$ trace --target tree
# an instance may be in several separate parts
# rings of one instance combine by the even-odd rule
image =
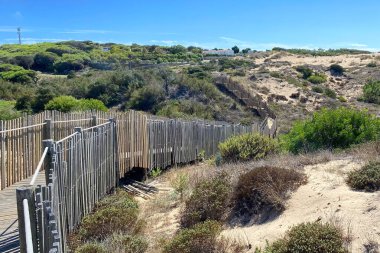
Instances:
[[[45,72],[53,72],[54,70],[54,63],[57,58],[57,56],[52,53],[44,52],[42,53],[37,53],[34,58],[34,63],[32,67],[35,70]]]
[[[235,46],[231,48],[234,52],[234,54],[235,54],[239,53],[240,49],[235,45]]]
[[[247,49],[243,49],[242,52],[244,54],[248,53],[248,52],[252,50],[249,48],[245,48]]]

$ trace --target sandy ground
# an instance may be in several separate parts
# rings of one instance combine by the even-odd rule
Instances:
[[[281,216],[274,220],[264,224],[241,228],[234,228],[224,231],[224,235],[234,237],[240,240],[249,240],[253,247],[262,247],[266,245],[266,240],[271,242],[283,236],[286,231],[292,226],[302,222],[313,221],[319,220],[328,221],[332,219],[338,220],[344,230],[350,229],[353,237],[352,244],[352,252],[362,252],[362,245],[370,239],[380,242],[380,193],[370,193],[358,192],[350,190],[344,181],[345,174],[349,171],[361,166],[361,164],[348,160],[337,160],[323,164],[305,167],[305,172],[308,176],[308,183],[300,188],[292,195],[287,204],[287,208]]]
[[[282,56],[277,59],[272,59],[273,62],[280,61],[286,61],[290,62],[293,66],[305,64],[329,66],[334,63],[338,63],[345,68],[348,68],[354,66],[363,66],[375,60],[375,57],[380,55],[376,53],[369,55],[350,55],[328,56],[318,56],[318,57],[298,55],[286,54],[281,54]],[[256,63],[260,64],[264,63],[265,57],[260,59],[256,59]]]

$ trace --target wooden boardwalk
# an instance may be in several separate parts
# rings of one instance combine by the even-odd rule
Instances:
[[[5,189],[0,191],[0,253],[7,253],[20,252],[19,247],[19,240],[18,229],[17,214],[16,193],[16,189],[21,186],[30,184],[31,177],[19,182]],[[45,185],[45,179],[44,172],[41,172],[38,176],[35,185]]]

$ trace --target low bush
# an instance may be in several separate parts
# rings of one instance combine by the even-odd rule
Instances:
[[[284,77],[283,76],[280,72],[279,72],[274,71],[270,72],[270,75],[271,77],[280,79]]]
[[[367,64],[367,67],[373,68],[377,66],[377,63],[375,62],[371,62]]]
[[[339,95],[338,100],[343,103],[347,102],[347,99],[345,97],[341,96],[340,97]]]
[[[318,86],[313,86],[312,88],[312,92],[313,91],[317,93],[323,93],[323,91],[324,91],[322,87]]]
[[[246,173],[241,175],[235,188],[232,196],[234,209],[232,218],[237,218],[237,221],[244,224],[251,222],[260,223],[265,221],[269,218],[277,215],[285,209],[285,202],[288,197],[290,192],[296,190],[300,185],[305,183],[306,179],[305,175],[295,170],[266,166],[253,169]]]
[[[363,100],[370,103],[380,104],[380,81],[371,81],[364,85],[363,90]]]
[[[302,78],[304,79],[308,79],[311,75],[312,77],[313,72],[314,71],[306,66],[297,66],[296,69],[298,72],[302,74]]]
[[[105,247],[107,250],[107,252],[120,253],[145,253],[148,247],[148,243],[146,239],[142,236],[130,235],[115,234],[105,240],[104,243]]]
[[[277,142],[271,138],[261,135],[257,133],[249,133],[244,135],[234,136],[219,144],[219,149],[224,163],[225,162],[233,162],[242,161],[257,160],[263,158],[268,155],[277,151]]]
[[[335,91],[329,88],[327,88],[324,90],[324,94],[328,97],[333,98],[331,99],[336,99],[337,95]]]
[[[344,236],[341,230],[335,226],[329,223],[311,222],[307,223],[302,223],[292,228],[286,233],[285,237],[276,241],[264,250],[257,252],[268,253],[331,253],[348,253],[344,246]]]
[[[196,185],[194,191],[186,202],[181,219],[181,226],[187,228],[195,225],[195,224],[209,220],[223,221],[226,217],[227,211],[227,207],[229,203],[231,190],[232,188],[230,182],[226,173],[222,173],[215,177],[201,182]]]
[[[79,230],[79,236],[82,241],[97,240],[102,240],[114,233],[124,233],[132,235],[140,233],[143,227],[143,222],[137,218],[139,212],[137,203],[128,195],[124,193],[120,193],[101,202],[94,213],[90,214],[83,219]]]
[[[75,253],[107,253],[107,251],[103,245],[99,243],[87,243],[79,247],[75,250]]]
[[[360,169],[349,173],[347,180],[348,185],[354,189],[359,190],[363,190],[371,192],[375,191],[380,190],[380,162],[373,162],[364,166]]]
[[[71,96],[60,96],[54,98],[48,102],[45,106],[46,111],[47,110],[55,110],[63,112],[81,111],[92,110],[107,111],[108,109],[107,108],[102,101],[95,99],[82,99],[78,100],[75,98]]]
[[[37,74],[35,71],[31,70],[26,70],[22,67],[9,64],[0,64],[0,79],[3,79],[12,82],[24,83],[28,83],[37,82],[38,78],[37,79]]]
[[[132,109],[147,111],[153,111],[157,106],[157,105],[165,99],[164,92],[164,91],[161,87],[151,86],[146,86],[141,88],[134,91],[131,95],[131,97],[127,104],[128,107]]]
[[[163,251],[165,253],[203,253],[216,253],[217,245],[217,238],[221,232],[222,228],[221,224],[215,221],[207,221],[205,222],[196,224],[194,227],[181,230],[175,235],[173,239],[166,244]]]
[[[307,78],[308,81],[314,84],[319,84],[323,83],[327,81],[327,77],[323,74],[320,73],[316,73],[312,75]]]
[[[312,118],[302,121],[296,122],[293,126],[289,133],[281,137],[281,144],[283,148],[294,153],[298,153],[314,151],[320,149],[348,148],[352,145],[378,139],[380,131],[380,119],[378,119],[373,115],[369,114],[365,111],[358,111],[353,109],[341,108],[336,109],[323,109],[320,111],[314,113]]]
[[[16,110],[15,107],[15,102],[13,101],[8,101],[0,100],[0,120],[10,120],[21,116],[21,113]]]
[[[345,71],[345,70],[341,65],[337,64],[332,64],[329,68],[330,71],[332,75],[338,76],[343,75],[343,74]]]

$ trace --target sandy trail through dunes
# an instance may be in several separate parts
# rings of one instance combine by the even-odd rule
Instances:
[[[346,231],[350,224],[353,236],[352,247],[352,252],[362,252],[362,245],[370,238],[380,243],[380,193],[368,193],[353,191],[346,185],[344,180],[345,174],[349,171],[360,167],[361,165],[349,159],[346,160],[337,160],[322,164],[305,167],[305,172],[308,176],[308,183],[300,188],[292,195],[287,204],[287,208],[281,216],[274,220],[261,225],[254,225],[249,227],[228,229],[222,233],[227,236],[231,236],[243,240],[247,237],[253,248],[251,252],[254,252],[254,247],[264,247],[267,241],[271,242],[283,236],[286,231],[292,226],[302,222],[313,221],[320,219],[327,221],[333,218],[341,220],[341,223]]]

